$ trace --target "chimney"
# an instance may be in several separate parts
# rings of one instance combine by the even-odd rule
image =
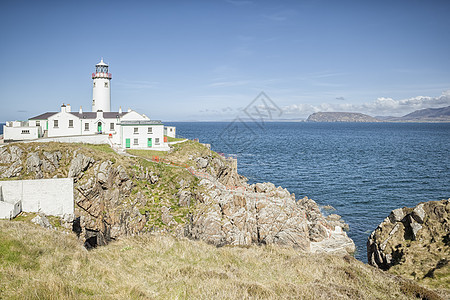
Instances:
[[[66,105],[63,103],[61,107],[61,112],[66,112]]]
[[[82,105],[81,107],[80,105],[79,114],[82,114],[83,113],[82,109]]]
[[[71,108],[70,104],[67,104],[66,107],[66,112],[71,112]]]
[[[120,105],[119,110],[118,112],[120,113],[118,114],[122,114],[122,109]]]
[[[128,108],[128,112],[131,112],[131,108]]]

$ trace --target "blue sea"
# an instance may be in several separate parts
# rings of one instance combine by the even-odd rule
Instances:
[[[209,122],[176,122],[169,124],[177,127],[177,135],[191,139],[197,138],[204,143],[210,143],[214,151],[235,155],[238,160],[238,172],[248,178],[250,183],[269,181],[294,193],[297,199],[307,196],[313,199],[320,205],[331,205],[337,210],[332,212],[339,214],[350,225],[349,235],[355,242],[357,249],[356,258],[366,262],[366,242],[369,235],[393,209],[406,206],[411,208],[420,202],[450,198],[450,123],[331,123],[281,122],[277,123],[247,122],[238,120],[229,123]]]

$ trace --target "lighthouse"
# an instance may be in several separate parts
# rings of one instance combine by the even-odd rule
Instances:
[[[100,62],[95,66],[95,73],[92,73],[93,85],[93,90],[92,111],[96,112],[100,110],[104,112],[110,112],[111,102],[110,82],[112,77],[112,73],[108,73],[108,64],[104,63],[102,58]]]

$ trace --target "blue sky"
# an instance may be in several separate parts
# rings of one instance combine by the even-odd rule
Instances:
[[[450,105],[450,1],[258,1],[236,0],[180,1],[4,1],[0,1],[0,121],[25,119],[47,111],[56,111],[62,103],[70,103],[75,110],[81,105],[85,111],[90,111],[92,98],[92,80],[90,76],[102,56],[112,72],[112,110],[132,108],[155,119],[170,121],[199,120],[230,120],[243,114],[242,110],[263,90],[281,110],[283,119],[305,118],[314,111],[352,111],[378,115],[402,115],[417,109]]]

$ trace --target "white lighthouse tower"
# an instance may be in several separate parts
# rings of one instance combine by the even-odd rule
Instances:
[[[101,60],[96,66],[96,72],[92,73],[93,85],[93,92],[92,111],[96,112],[100,110],[104,112],[110,112],[111,102],[110,81],[112,77],[112,73],[108,73],[108,64],[104,63],[102,58]]]

